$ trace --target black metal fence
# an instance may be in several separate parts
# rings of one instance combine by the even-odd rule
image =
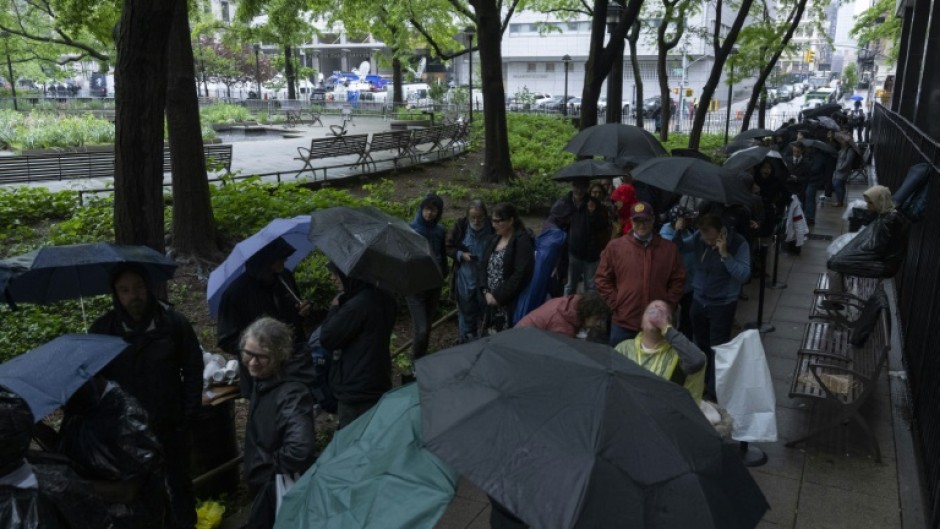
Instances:
[[[930,179],[929,205],[926,217],[911,227],[907,259],[896,279],[898,290],[898,305],[905,365],[910,383],[915,434],[920,444],[927,491],[927,508],[932,521],[928,527],[935,527],[940,520],[940,145],[937,140],[929,137],[903,117],[878,104],[874,113],[872,127],[872,139],[875,151],[875,164],[879,181],[893,190],[898,189],[912,165],[924,162],[932,164],[933,170]]]

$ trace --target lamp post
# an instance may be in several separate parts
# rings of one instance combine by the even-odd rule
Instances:
[[[564,87],[563,110],[563,114],[566,118],[568,115],[568,65],[572,60],[570,56],[566,54],[562,57],[562,61],[564,65]]]
[[[608,92],[607,99],[606,123],[620,123],[622,119],[622,95],[624,48],[623,39],[618,39],[615,43],[612,38],[609,45],[613,47],[614,61],[608,76],[607,85]],[[620,5],[614,2],[609,2],[607,8],[607,15],[606,20],[608,33],[612,35],[614,30],[620,19],[623,9]]]
[[[0,38],[3,38],[5,42],[5,48],[6,54],[8,75],[11,88],[11,95],[13,99],[13,106],[15,111],[18,111],[17,98],[15,88],[15,79],[13,75],[12,64],[9,48],[9,43],[10,33],[5,31],[0,33]]]
[[[473,47],[473,38],[475,34],[475,28],[472,26],[468,26],[464,29],[468,39],[468,83],[469,105],[469,110],[468,123],[471,123],[473,119],[473,67],[472,63]]]
[[[258,91],[257,94],[258,100],[262,99],[262,94],[260,74],[260,68],[259,57],[261,46],[257,43],[253,44],[253,49],[255,53],[256,63],[256,69],[255,74]]]
[[[730,70],[727,107],[726,118],[726,124],[724,138],[724,144],[727,145],[729,136],[729,132],[732,100],[734,71],[735,63],[735,56],[738,52],[738,48],[733,48],[730,50],[731,60],[731,66]]]

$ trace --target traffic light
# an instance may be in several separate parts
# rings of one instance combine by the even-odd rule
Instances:
[[[804,62],[809,63],[810,63],[814,62],[815,58],[815,51],[813,50],[805,50],[804,53]]]

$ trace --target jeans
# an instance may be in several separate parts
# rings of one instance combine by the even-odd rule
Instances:
[[[481,321],[485,308],[485,300],[479,288],[468,288],[467,283],[458,275],[456,282],[456,292],[458,315],[458,327],[461,338],[478,335]]]
[[[816,196],[819,190],[819,184],[813,182],[809,182],[806,187],[803,206],[805,216],[808,221],[814,221],[815,218],[817,205],[816,200]]]
[[[614,323],[611,323],[610,339],[609,346],[614,347],[623,341],[635,338],[639,331],[631,330],[620,326]]]
[[[845,196],[846,192],[846,179],[833,177],[832,181],[833,185],[833,189],[837,204],[844,205]]]
[[[594,278],[599,262],[599,261],[588,262],[580,259],[569,253],[568,274],[567,272],[568,281],[565,287],[564,293],[566,296],[571,295],[577,292],[578,282],[583,279],[585,292],[594,290]]]
[[[705,395],[711,400],[717,400],[715,377],[715,354],[712,347],[728,342],[731,337],[731,332],[737,305],[737,301],[722,305],[713,305],[705,306],[693,299],[691,311],[693,327],[694,343],[707,355],[706,382]]]
[[[412,361],[416,360],[424,356],[427,352],[432,322],[437,310],[437,306],[441,290],[438,288],[427,290],[411,296],[406,296],[406,300],[412,319],[412,325],[414,337],[412,347]]]

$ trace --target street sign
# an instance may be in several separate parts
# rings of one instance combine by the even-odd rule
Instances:
[[[672,68],[672,75],[678,77],[682,76],[682,67]]]

